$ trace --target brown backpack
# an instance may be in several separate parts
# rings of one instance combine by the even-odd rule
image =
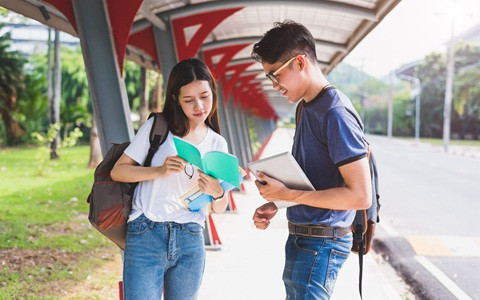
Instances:
[[[105,156],[103,160],[97,167],[94,173],[94,183],[90,194],[87,199],[89,205],[89,221],[98,231],[110,239],[122,249],[125,249],[126,231],[127,220],[132,208],[132,202],[133,194],[138,182],[131,183],[119,182],[112,180],[110,173],[116,163],[131,142],[125,142],[121,144],[113,144]],[[168,125],[163,113],[152,113],[149,117],[154,117],[154,123],[150,132],[150,145],[144,165],[145,167],[150,166],[153,156],[158,149],[164,142],[168,134]]]

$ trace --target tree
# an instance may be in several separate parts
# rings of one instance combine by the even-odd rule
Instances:
[[[153,86],[151,90],[152,90],[152,112],[161,112],[163,109],[163,76],[160,74],[154,71],[150,71],[149,74],[149,78],[152,78],[151,83],[152,81]]]
[[[394,100],[393,117],[393,135],[398,136],[413,136],[415,133],[415,99],[410,97],[410,93],[407,89],[404,92],[396,95]]]
[[[25,74],[25,84],[26,88],[18,95],[17,102],[17,110],[15,116],[25,129],[28,134],[25,137],[25,142],[28,142],[32,140],[31,133],[36,132],[46,132],[48,128],[48,120],[46,117],[48,114],[48,103],[47,96],[44,89],[46,84],[46,77],[30,71]]]
[[[21,52],[9,50],[11,39],[10,31],[0,35],[0,111],[6,129],[7,137],[7,142],[10,144],[18,142],[23,135],[25,135],[25,130],[21,125],[14,117],[16,109],[17,96],[25,87],[24,83],[25,77],[23,68],[26,61]],[[3,29],[4,25],[0,23],[0,31]]]
[[[53,68],[50,68],[51,64],[51,54],[50,33],[49,29],[48,48],[47,58],[48,78],[48,88],[49,116],[50,124],[60,124],[60,113],[61,91],[61,63],[60,40],[60,34],[58,29],[55,29],[54,32],[55,40],[54,38],[53,57]],[[57,132],[57,135],[53,139],[50,146],[50,159],[58,159],[59,157],[57,150],[60,144],[60,136]]]
[[[87,166],[95,168],[101,160],[101,154],[96,127],[92,115],[92,104],[88,89],[88,83],[87,79],[81,51],[79,47],[72,49],[68,47],[61,47],[62,56],[61,60],[61,88],[62,90],[60,108],[60,120],[62,124],[63,140],[73,127],[90,128],[90,160]],[[34,73],[47,77],[47,57],[44,55],[34,55],[31,60],[34,62]],[[47,89],[47,85],[45,85],[45,92]]]
[[[458,70],[454,83],[454,89],[453,102],[454,110],[458,118],[455,118],[452,123],[452,130],[458,133],[460,138],[480,139],[480,51],[480,47],[470,43],[464,43],[459,46],[456,54],[458,58],[456,65]]]
[[[144,124],[147,120],[149,107],[149,96],[148,75],[148,71],[145,67],[140,67],[140,91],[139,95],[140,101],[139,109],[140,121],[140,126]]]
[[[135,111],[139,108],[140,100],[140,85],[141,77],[140,66],[139,66],[133,62],[125,60],[124,65],[124,70],[123,74],[127,95],[128,100],[131,111]]]
[[[468,135],[477,140],[480,134],[480,114],[479,109],[480,103],[480,87],[478,83],[480,78],[480,73],[478,61],[480,61],[480,47],[474,45],[470,43],[465,42],[457,44],[455,54],[455,69],[453,97],[452,125],[451,129],[452,133],[452,137],[463,138]],[[416,68],[416,75],[422,83],[421,102],[421,131],[423,136],[432,137],[441,137],[443,127],[443,104],[445,92],[446,70],[446,56],[442,53],[432,53],[425,58],[424,62]]]
[[[439,138],[442,136],[443,124],[443,106],[445,90],[446,72],[446,58],[445,54],[437,53],[432,53],[426,57],[424,61],[420,65],[416,67],[416,77],[420,78],[421,86],[421,106],[420,113],[421,125],[420,129],[422,136]]]

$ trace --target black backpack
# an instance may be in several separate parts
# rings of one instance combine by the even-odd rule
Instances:
[[[89,221],[98,231],[110,239],[122,249],[125,249],[126,232],[126,228],[128,217],[132,209],[132,203],[133,193],[139,182],[129,183],[112,181],[110,173],[115,164],[130,144],[130,142],[125,142],[121,144],[113,144],[105,156],[103,160],[97,167],[94,173],[94,183],[90,194],[87,199],[89,205]],[[154,117],[154,123],[150,132],[150,145],[144,165],[145,167],[150,166],[153,156],[158,149],[164,142],[168,134],[168,125],[163,113],[151,113],[149,118]]]
[[[351,226],[353,234],[353,242],[351,251],[358,254],[359,264],[359,294],[363,300],[362,291],[363,263],[363,256],[370,251],[375,233],[376,225],[380,220],[379,215],[380,208],[381,206],[379,200],[380,198],[379,191],[378,172],[375,158],[371,150],[370,145],[367,140],[363,138],[366,147],[371,179],[372,193],[371,206],[367,209],[361,210],[357,210],[355,218]],[[357,121],[362,130],[364,129],[361,121],[357,113],[348,109],[347,110]]]

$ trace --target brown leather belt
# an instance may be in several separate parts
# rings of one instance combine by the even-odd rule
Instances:
[[[335,238],[342,237],[346,235],[351,232],[351,228],[330,227],[319,225],[303,225],[291,223],[289,221],[288,226],[290,234],[294,234],[299,235],[313,237],[331,237]]]

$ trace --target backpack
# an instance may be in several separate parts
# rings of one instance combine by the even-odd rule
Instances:
[[[121,144],[113,144],[106,154],[103,160],[97,167],[94,173],[94,181],[93,186],[87,200],[89,204],[89,220],[93,227],[123,249],[125,248],[127,220],[132,208],[132,202],[133,194],[138,182],[129,183],[125,182],[117,182],[111,179],[110,173],[118,159],[121,157],[125,150],[130,144],[130,142],[125,142]],[[150,166],[154,154],[163,143],[168,135],[168,125],[163,113],[151,113],[149,118],[154,117],[154,123],[150,132],[150,145],[144,165],[146,167]]]
[[[379,200],[380,196],[379,193],[378,174],[376,161],[367,140],[363,138],[365,144],[367,149],[367,155],[371,177],[372,193],[372,199],[371,206],[367,209],[357,210],[351,228],[353,235],[353,241],[351,251],[358,254],[359,258],[359,293],[361,298],[363,299],[362,294],[363,259],[363,255],[367,254],[370,251],[375,231],[376,224],[380,221],[379,216],[380,204]],[[297,126],[302,113],[304,102],[300,102],[296,109],[296,123]],[[357,121],[362,130],[364,129],[363,125],[357,113],[351,110],[346,107],[347,110]]]
[[[379,215],[379,211],[381,206],[379,200],[380,197],[379,193],[378,174],[376,161],[370,147],[370,145],[364,137],[364,141],[367,147],[367,155],[371,177],[372,193],[372,199],[371,206],[367,209],[361,210],[357,210],[355,218],[351,226],[353,234],[352,252],[358,253],[359,261],[359,294],[363,300],[362,293],[363,257],[366,254],[370,251],[375,231],[376,225],[380,220]]]

